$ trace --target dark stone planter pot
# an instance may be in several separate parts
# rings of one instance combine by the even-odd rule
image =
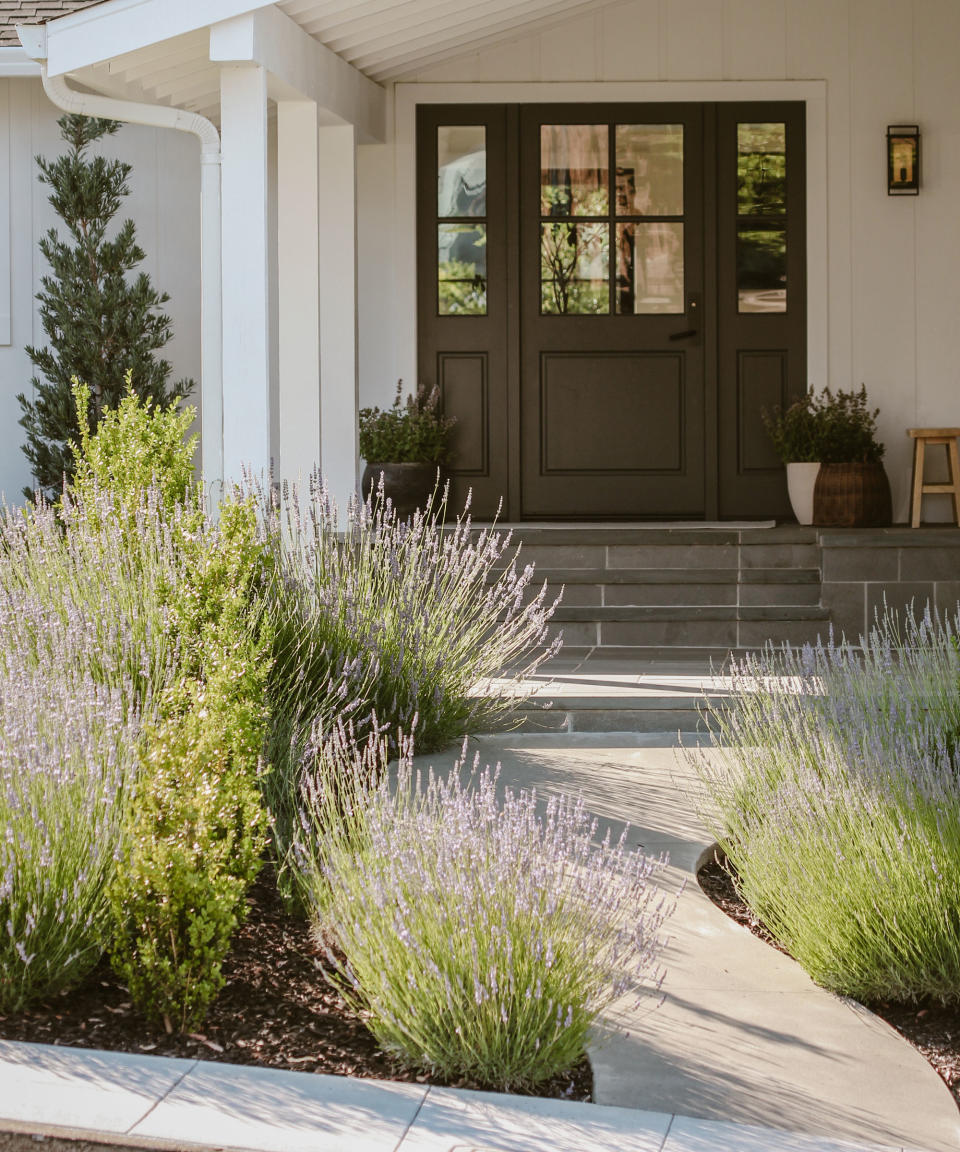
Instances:
[[[889,481],[882,463],[850,463],[846,464],[822,464],[815,484],[813,524],[822,527],[888,527],[892,521],[892,502]]]
[[[439,491],[438,465],[430,463],[388,463],[372,462],[365,467],[361,482],[361,493],[366,500],[372,491],[375,495],[382,472],[384,479],[384,495],[390,499],[399,518],[406,519],[419,509],[425,509],[431,501],[435,491]]]

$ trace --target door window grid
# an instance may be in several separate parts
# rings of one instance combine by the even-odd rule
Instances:
[[[541,305],[542,314],[620,315],[684,313],[683,154],[683,124],[622,124],[610,122],[606,124],[541,125],[540,205]],[[609,186],[611,171],[616,174],[612,197]]]
[[[436,149],[437,171],[437,313],[441,316],[487,316],[487,213],[486,184],[487,180],[486,129],[484,125],[442,125],[437,128]]]
[[[737,122],[737,230],[736,249],[737,309],[739,313],[786,313],[788,308],[787,261],[787,167],[786,126],[784,122],[745,122]]]

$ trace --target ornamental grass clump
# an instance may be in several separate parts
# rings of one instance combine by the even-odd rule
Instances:
[[[406,742],[395,777],[385,773],[386,745],[375,738],[361,751],[342,733],[315,748],[315,767],[305,789],[308,808],[300,850],[303,876],[334,980],[387,1052],[434,1075],[504,1090],[532,1087],[574,1066],[583,1056],[589,1031],[603,1008],[641,979],[658,983],[659,930],[669,908],[650,880],[662,864],[626,847],[626,838],[595,843],[596,823],[587,816],[582,800],[550,797],[541,811],[535,792],[497,791],[497,771],[475,769],[470,785],[461,783],[459,761],[448,777],[414,775]]]
[[[265,542],[272,549],[273,575],[266,597],[274,635],[273,666],[269,687],[271,723],[267,793],[282,853],[288,846],[299,799],[301,754],[314,727],[333,728],[339,720],[352,723],[361,740],[375,729],[374,716],[380,716],[395,747],[394,732],[416,728],[419,750],[434,751],[469,731],[496,725],[516,705],[522,684],[560,645],[547,639],[547,625],[555,607],[544,587],[535,589],[533,565],[519,569],[509,535],[490,528],[473,531],[468,509],[445,528],[445,499],[435,517],[419,512],[401,522],[381,494],[366,501],[350,499],[344,525],[321,477],[313,476],[307,495],[294,488],[266,501]]]
[[[863,652],[845,643],[747,659],[735,672],[740,704],[726,717],[717,717],[722,731],[713,763],[695,756],[706,784],[715,834],[734,868],[743,897],[767,927],[820,984],[863,1001],[936,999],[944,1003],[960,1003],[960,662],[955,621],[936,621],[928,612],[918,621],[909,618],[901,631],[893,614],[885,614],[864,641]]]

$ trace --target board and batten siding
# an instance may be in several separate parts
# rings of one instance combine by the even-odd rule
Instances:
[[[908,426],[960,425],[960,209],[960,5],[954,0],[629,0],[500,46],[491,45],[403,78],[418,85],[473,84],[494,100],[499,87],[517,83],[590,83],[593,101],[597,82],[640,81],[683,82],[816,80],[826,82],[826,204],[819,209],[826,226],[826,356],[826,379],[812,378],[810,383],[846,389],[865,383],[879,418],[898,520],[906,520],[911,461]],[[387,144],[360,149],[361,402],[388,402],[397,375],[416,378],[411,344],[404,337],[416,314],[398,258],[394,290],[385,267],[412,221],[397,213],[391,238],[385,203],[406,169]],[[886,196],[885,131],[891,123],[919,123],[923,135],[922,188],[918,198]],[[948,508],[927,500],[930,518],[947,518]],[[364,331],[383,335],[365,340]]]
[[[21,408],[16,398],[21,391],[29,394],[32,369],[25,347],[45,342],[35,296],[47,268],[36,242],[48,229],[60,223],[47,201],[49,190],[39,182],[35,156],[54,157],[64,149],[56,122],[61,113],[47,99],[37,78],[0,79],[0,491],[9,503],[19,502],[22,488],[30,482],[29,466],[22,452]],[[126,125],[113,137],[96,146],[105,154],[131,163],[130,192],[117,217],[131,217],[136,222],[138,242],[147,255],[140,268],[151,276],[154,286],[172,297],[165,309],[173,320],[174,337],[163,353],[173,366],[173,379],[199,376],[200,354],[199,215],[199,147],[194,137]],[[4,289],[9,281],[10,333],[3,341]],[[190,401],[199,404],[198,393]]]

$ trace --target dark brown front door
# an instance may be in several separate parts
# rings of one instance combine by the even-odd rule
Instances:
[[[631,105],[422,107],[418,123],[419,344],[421,381],[440,386],[446,411],[457,417],[451,474],[457,503],[472,489],[476,515],[492,516],[501,500],[510,519],[661,519],[783,515],[788,509],[782,472],[763,429],[761,412],[803,393],[805,381],[802,105]]]

